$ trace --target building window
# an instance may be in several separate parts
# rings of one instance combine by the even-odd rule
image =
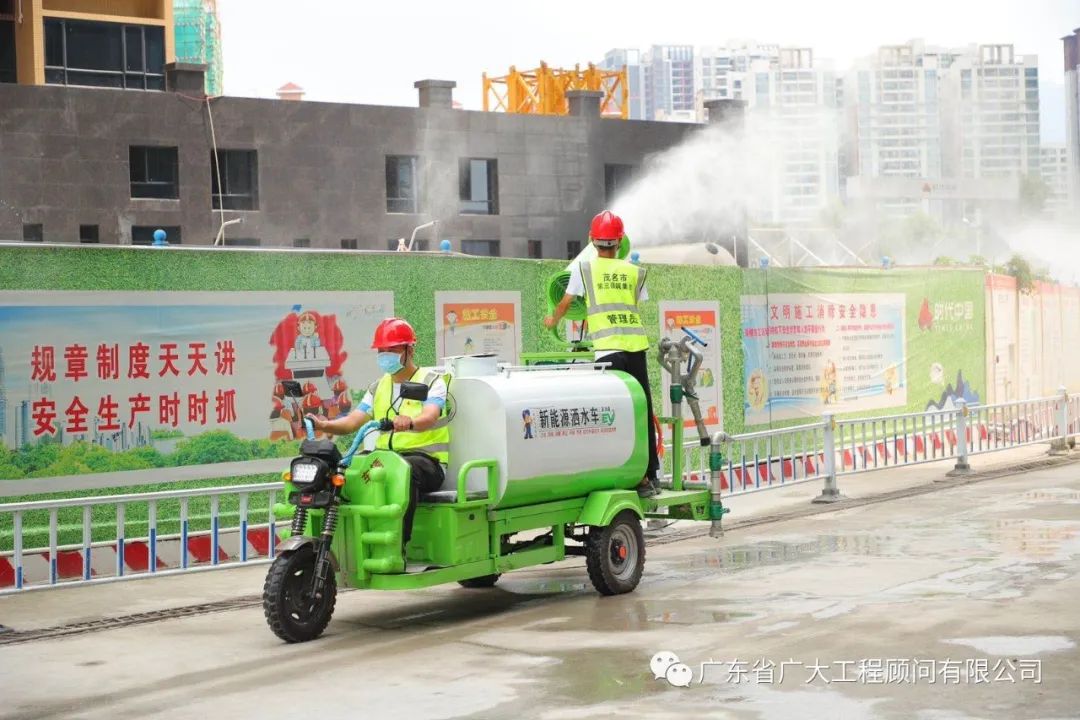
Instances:
[[[307,248],[311,247],[311,243],[310,238],[298,238],[293,240],[293,247],[298,248]]]
[[[543,256],[543,246],[542,241],[536,240],[528,240],[528,258],[541,259]]]
[[[578,240],[569,240],[567,243],[567,259],[574,259],[582,251],[582,242]]]
[[[415,214],[420,212],[417,171],[417,156],[387,156],[385,169],[386,181],[387,213],[400,213]]]
[[[498,215],[498,205],[497,161],[489,159],[476,159],[464,158],[460,160],[459,173],[460,197],[460,214]]]
[[[23,224],[23,241],[28,242],[43,242],[43,225],[39,223],[34,224]]]
[[[461,243],[462,252],[471,255],[495,257],[500,256],[500,242],[497,240],[462,240]]]
[[[80,243],[89,244],[95,244],[99,243],[99,225],[79,225],[79,237]]]
[[[430,248],[429,240],[425,239],[416,239],[413,243],[412,251],[428,251]],[[404,240],[406,247],[408,244],[408,239],[402,238],[395,238],[387,240],[387,250],[392,251],[397,251],[402,240]]]
[[[45,48],[45,81],[50,84],[74,85],[163,91],[165,87],[164,72],[165,52],[164,27],[46,18],[44,22]]]
[[[132,198],[178,199],[178,152],[176,147],[143,147],[131,146],[129,150],[129,173]]]
[[[0,19],[0,83],[17,83],[17,71],[15,45],[15,25],[12,19]],[[0,2],[0,13],[4,5]]]
[[[256,247],[261,246],[261,240],[256,238],[225,238],[224,243],[225,246],[241,247]]]
[[[154,232],[159,229],[163,230],[166,234],[166,242],[171,245],[177,245],[182,243],[181,226],[156,226],[132,226],[131,231],[132,245],[152,245],[154,241]]]
[[[629,186],[632,181],[636,171],[636,167],[628,164],[605,164],[604,168],[605,184],[605,204],[610,206],[619,193],[625,190]]]
[[[340,244],[342,249],[355,250],[358,248],[358,240],[354,238],[352,239],[341,239]]]
[[[216,152],[217,162],[212,151],[211,156],[212,204],[213,209],[242,210],[258,210],[258,177],[257,154],[255,150],[220,150]],[[224,189],[220,189],[218,180],[219,172]]]

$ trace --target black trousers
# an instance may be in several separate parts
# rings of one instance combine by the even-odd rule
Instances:
[[[596,362],[610,363],[611,369],[623,371],[635,378],[641,385],[645,393],[648,415],[648,423],[649,462],[647,472],[648,478],[658,478],[659,462],[656,445],[656,431],[653,422],[654,415],[652,397],[647,368],[647,351],[629,352],[619,351],[601,358]]]
[[[410,489],[410,500],[403,519],[403,542],[407,543],[411,537],[415,509],[419,502],[420,495],[436,491],[442,486],[445,478],[445,473],[441,464],[433,456],[418,452],[412,453],[402,451],[401,456],[408,462],[411,468]]]

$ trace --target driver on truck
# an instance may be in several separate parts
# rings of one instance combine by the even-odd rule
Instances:
[[[639,301],[648,299],[645,283],[646,270],[616,257],[624,232],[623,222],[619,216],[605,210],[594,217],[591,223],[589,236],[597,251],[595,260],[574,264],[565,294],[551,316],[545,318],[544,323],[549,329],[558,325],[576,296],[584,296],[588,308],[587,323],[597,362],[609,363],[611,369],[624,371],[636,379],[644,390],[647,408],[647,432],[649,448],[649,464],[637,493],[642,497],[650,497],[659,493],[659,463],[646,356],[649,344],[639,308]]]
[[[309,415],[317,431],[338,435],[354,433],[369,420],[390,420],[393,424],[393,431],[379,434],[375,447],[397,452],[411,467],[410,500],[403,519],[402,538],[405,545],[410,539],[415,511],[420,495],[436,491],[442,486],[445,478],[450,438],[446,415],[447,384],[443,376],[429,369],[419,368],[415,363],[416,334],[412,326],[402,318],[387,318],[376,327],[372,348],[378,352],[377,361],[383,376],[370,386],[357,408],[344,417],[332,420]],[[424,382],[428,387],[427,399],[422,402],[401,398],[400,389],[403,382]]]

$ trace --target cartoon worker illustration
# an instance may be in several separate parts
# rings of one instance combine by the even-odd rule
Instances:
[[[944,369],[942,363],[938,362],[933,362],[930,366],[929,372],[930,374],[930,383],[938,385],[945,385],[944,374]]]
[[[522,411],[522,415],[524,432],[524,439],[533,439],[532,427],[533,421],[529,408]]]
[[[823,403],[827,405],[837,403],[838,391],[837,373],[835,363],[831,360],[826,360],[822,374],[820,392]]]
[[[891,365],[884,370],[884,380],[885,392],[890,395],[894,394],[898,388],[899,382],[898,372],[895,365]]]
[[[272,397],[272,410],[270,414],[270,434],[269,438],[271,441],[286,440],[291,440],[293,435],[290,420],[292,416],[281,398]]]
[[[322,400],[315,387],[312,383],[305,383],[304,388],[305,393],[302,403],[303,411],[304,415],[310,414],[320,416],[325,416],[325,408]],[[321,433],[316,433],[317,438],[321,436]]]
[[[317,331],[317,320],[311,312],[304,312],[299,315],[297,322],[298,334],[294,343],[294,349],[297,357],[305,359],[314,358],[316,349],[322,345]]]
[[[456,329],[458,318],[457,313],[453,310],[449,310],[446,314],[445,318],[447,327],[449,330],[451,335],[453,335]]]
[[[331,419],[348,414],[351,410],[352,404],[352,399],[346,383],[343,378],[339,376],[334,379],[331,387],[332,391],[332,399],[326,403],[329,406],[327,410],[327,417]]]
[[[768,395],[767,382],[766,378],[762,370],[759,368],[752,371],[749,377],[747,385],[747,395],[748,401],[752,409],[757,410],[761,410],[765,407]]]

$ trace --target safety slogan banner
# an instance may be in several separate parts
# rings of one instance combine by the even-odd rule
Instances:
[[[291,441],[303,436],[302,417],[306,412],[333,418],[350,411],[366,386],[380,375],[369,342],[378,321],[393,314],[393,294],[388,292],[54,292],[0,292],[0,479],[87,473],[259,459],[296,451]],[[298,380],[304,397],[286,397],[281,380]]]
[[[436,359],[462,355],[487,354],[495,355],[500,361],[517,364],[521,347],[520,292],[494,292],[442,291],[435,294]]]
[[[778,420],[821,416],[824,412],[843,413],[905,406],[908,400],[905,367],[905,294],[854,293],[850,294],[778,294],[742,296],[742,328],[744,353],[745,413],[746,425],[756,425]]]
[[[705,347],[694,345],[703,355],[703,361],[695,382],[696,391],[702,416],[707,426],[714,430],[722,429],[722,387],[720,335],[719,328],[719,303],[715,301],[659,301],[659,311],[661,326],[661,337],[677,342],[685,338],[684,327],[694,333],[706,343]],[[671,416],[670,389],[671,375],[663,371],[663,415]],[[694,425],[692,412],[685,400],[682,406],[685,427],[689,428]],[[687,370],[685,363],[681,370]]]

